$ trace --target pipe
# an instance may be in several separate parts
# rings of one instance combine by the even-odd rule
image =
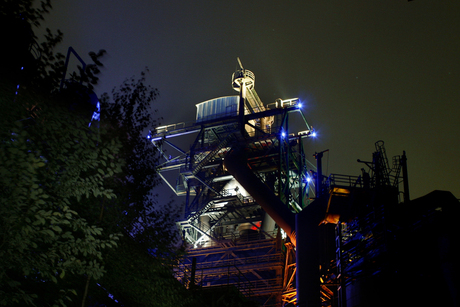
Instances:
[[[322,195],[322,188],[323,190],[322,183],[323,179],[322,164],[322,159],[324,152],[328,152],[330,150],[328,149],[317,153],[316,151],[315,154],[312,156],[314,156],[317,162],[317,166],[316,183],[315,182],[316,186],[315,192],[316,198],[320,198]]]
[[[315,194],[318,199],[321,195],[322,189],[322,162],[323,152],[319,152],[321,153],[315,153],[314,155],[317,162],[317,166],[316,185],[315,184],[316,189]]]
[[[320,294],[319,248],[320,250],[319,233],[319,225],[324,218],[324,213],[326,210],[327,203],[326,199],[317,199],[296,215],[296,230],[297,236],[296,257],[296,278],[297,300],[297,306],[302,307],[321,307]]]
[[[258,178],[251,170],[248,166],[244,153],[241,149],[232,149],[227,155],[224,160],[224,165],[228,171],[243,187],[270,216],[286,233],[289,237],[294,246],[296,245],[295,216],[285,204],[275,195],[273,191]]]
[[[195,282],[196,266],[196,257],[193,257],[192,260],[191,274],[190,281],[190,289],[193,289],[195,286]]]
[[[296,215],[290,211],[288,207],[274,194],[272,190],[259,179],[248,167],[244,152],[241,148],[231,150],[224,160],[224,165],[230,173],[286,233],[296,248],[296,276],[297,302],[298,306],[307,307],[316,307],[321,306],[319,291],[320,291],[319,252],[319,225],[323,220],[327,205],[327,199],[321,198],[316,200]]]
[[[408,179],[407,160],[406,153],[407,152],[403,151],[402,159],[401,160],[403,176],[403,180],[404,198],[404,203],[407,204],[410,202],[409,186]]]

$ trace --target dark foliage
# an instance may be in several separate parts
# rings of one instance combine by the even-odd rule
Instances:
[[[145,71],[139,80],[129,79],[113,92],[113,101],[105,94],[101,100],[103,116],[99,125],[88,126],[97,98],[93,91],[105,51],[89,53],[93,63],[70,74],[61,87],[64,70],[64,55],[54,52],[54,48],[62,39],[62,33],[47,30],[43,42],[39,44],[33,31],[40,23],[51,8],[50,1],[42,1],[36,7],[33,0],[4,0],[0,2],[1,25],[4,30],[2,39],[10,47],[0,70],[2,116],[1,117],[0,170],[1,174],[0,305],[74,306],[91,305],[157,306],[178,305],[185,292],[181,285],[172,277],[172,268],[182,251],[176,245],[173,210],[158,207],[153,189],[159,182],[155,174],[155,150],[142,135],[156,124],[151,106],[158,96],[158,91],[145,84]],[[120,241],[119,233],[125,234]],[[109,298],[109,294],[119,302]]]

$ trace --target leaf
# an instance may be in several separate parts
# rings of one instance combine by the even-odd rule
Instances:
[[[17,154],[18,153],[18,149],[14,147],[10,148],[8,148],[8,151],[13,154]]]
[[[61,274],[58,276],[62,279],[63,279],[65,275],[65,270],[62,270]]]
[[[52,237],[56,236],[55,235],[54,232],[48,229],[44,229],[46,230],[41,231],[47,234]]]
[[[63,231],[62,230],[61,227],[53,225],[53,226],[50,227],[55,231],[59,233]]]

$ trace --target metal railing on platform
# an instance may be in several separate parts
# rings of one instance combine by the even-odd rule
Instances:
[[[355,176],[336,174],[331,174],[328,178],[326,183],[329,187],[334,186],[355,187],[363,187],[363,183],[361,179],[361,176]]]

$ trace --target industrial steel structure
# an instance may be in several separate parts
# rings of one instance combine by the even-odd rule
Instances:
[[[183,222],[179,222],[184,238],[191,245],[183,268],[191,272],[193,258],[196,262],[194,269],[194,283],[204,287],[232,284],[237,286],[242,292],[256,298],[263,304],[280,305],[283,300],[292,300],[295,296],[295,281],[293,277],[295,270],[295,259],[292,244],[285,242],[284,231],[275,222],[272,214],[268,214],[261,208],[260,201],[276,199],[288,212],[299,212],[310,203],[315,196],[314,174],[316,167],[305,158],[303,139],[315,136],[315,132],[304,117],[299,99],[280,99],[268,105],[262,103],[255,89],[255,77],[252,72],[243,68],[240,61],[238,67],[232,78],[232,85],[239,95],[217,98],[197,104],[196,122],[188,124],[183,123],[159,127],[148,136],[164,156],[165,162],[159,166],[159,174],[177,195],[186,195],[186,202]],[[189,149],[184,150],[172,141],[193,133],[196,137]],[[290,118],[296,115],[303,123],[302,131],[294,133],[289,129]],[[244,167],[228,165],[225,160],[234,161],[233,157],[242,158]],[[242,183],[234,177],[247,174],[251,175],[249,183]],[[166,144],[179,153],[176,157],[164,152]],[[254,197],[263,185],[265,195]],[[186,274],[177,277],[185,280],[191,277]],[[238,169],[229,172],[229,168]]]
[[[378,141],[371,162],[359,161],[365,165],[360,176],[336,175],[323,176],[321,160],[325,151],[315,153],[316,165],[308,161],[304,152],[305,140],[315,136],[315,132],[305,119],[299,99],[280,99],[268,105],[263,104],[255,90],[255,75],[244,68],[238,58],[238,67],[232,77],[232,85],[239,95],[216,98],[197,104],[197,113],[195,122],[169,125],[156,128],[148,136],[165,159],[158,167],[159,174],[173,191],[186,198],[183,218],[178,223],[189,246],[188,254],[178,269],[176,277],[192,290],[216,287],[236,287],[242,294],[258,302],[259,306],[338,306],[343,307],[366,306],[403,306],[418,301],[412,297],[402,296],[403,291],[394,291],[392,285],[413,289],[404,283],[418,270],[408,269],[412,252],[404,247],[409,235],[424,232],[442,219],[449,219],[445,212],[459,213],[458,201],[450,195],[439,192],[421,199],[410,201],[405,154],[393,158],[392,165],[388,161],[383,142]],[[443,280],[441,289],[454,289],[453,274],[430,267],[433,275]],[[452,241],[445,227],[443,231],[438,231],[435,239],[446,244],[442,249],[433,249],[445,256]],[[298,131],[293,132],[290,125],[292,116],[300,117],[303,127]],[[438,301],[449,304],[455,301],[455,292],[445,290],[451,294]],[[192,135],[194,139],[183,147],[177,140]],[[166,151],[166,145],[179,153],[174,155]],[[453,265],[443,257],[440,266]],[[432,200],[437,197],[441,203]]]

